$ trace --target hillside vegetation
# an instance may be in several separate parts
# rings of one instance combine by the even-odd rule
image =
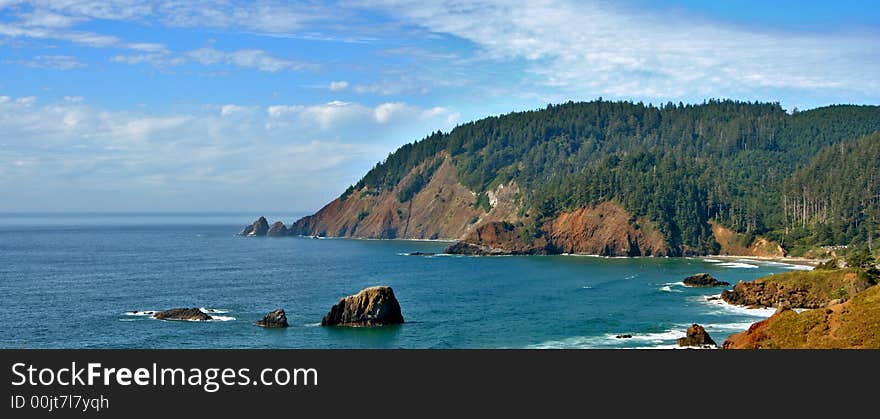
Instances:
[[[840,105],[787,114],[778,104],[713,100],[699,105],[667,104],[661,106],[599,100],[590,102],[550,105],[540,110],[513,113],[464,124],[447,133],[436,132],[422,140],[399,148],[319,213],[296,224],[295,234],[328,234],[352,235],[353,229],[369,236],[420,238],[404,231],[445,238],[463,238],[474,235],[474,230],[491,222],[506,221],[516,226],[515,237],[524,242],[548,242],[549,226],[560,216],[613,201],[631,216],[627,230],[644,225],[660,233],[670,254],[713,254],[726,251],[715,237],[719,231],[730,231],[738,239],[730,249],[754,249],[753,242],[772,254],[780,251],[827,245],[846,245],[874,240],[877,233],[878,183],[880,136],[880,107]],[[412,230],[407,224],[423,210],[456,214],[442,231]],[[456,202],[469,201],[465,209],[433,198],[460,186],[471,195],[456,194]],[[500,186],[515,190],[503,211],[493,215]],[[445,185],[434,180],[447,160],[455,174],[444,173]],[[359,214],[360,220],[340,216],[341,211]],[[572,236],[578,232],[563,232],[558,236]]]

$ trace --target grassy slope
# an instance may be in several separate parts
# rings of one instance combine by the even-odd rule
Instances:
[[[810,310],[800,313],[790,310],[779,313],[764,321],[756,324],[749,331],[731,336],[725,344],[725,348],[738,349],[753,349],[757,348],[774,349],[880,349],[880,287],[874,286],[856,296],[846,303],[834,305],[827,308]]]

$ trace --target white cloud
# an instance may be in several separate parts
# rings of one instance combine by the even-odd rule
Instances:
[[[246,112],[251,108],[235,104],[203,109],[207,112],[164,114],[103,110],[88,106],[76,99],[43,105],[34,97],[0,97],[0,129],[6,139],[0,148],[0,192],[6,199],[0,201],[0,210],[54,208],[59,210],[102,209],[106,210],[231,208],[236,209],[272,208],[313,209],[335,196],[388,151],[377,142],[389,132],[358,129],[360,135],[340,137],[337,133],[314,134],[321,120],[310,120],[318,109],[356,107],[340,102],[307,106],[289,106],[286,110],[299,109],[302,113],[295,115],[296,125],[272,131],[265,130],[263,124],[270,114],[253,114],[254,118],[225,118],[231,113]],[[294,185],[296,192],[284,193]]]
[[[379,105],[374,109],[373,114],[375,118],[378,122],[383,124],[386,123],[396,116],[409,110],[405,104],[401,103],[384,103]]]
[[[218,50],[213,48],[206,47],[188,52],[188,57],[204,65],[225,64],[243,68],[253,68],[261,71],[274,72],[285,70],[295,71],[314,67],[314,64],[297,61],[278,58],[271,55],[265,51],[257,49],[244,49],[228,52]]]
[[[721,23],[683,14],[623,10],[621,4],[562,0],[476,1],[464,5],[453,1],[427,2],[411,0],[365,1],[366,6],[379,6],[408,23],[424,27],[432,32],[452,35],[473,42],[484,60],[522,63],[526,70],[523,77],[512,83],[523,83],[534,91],[553,89],[570,94],[664,97],[730,95],[739,92],[760,92],[769,89],[848,89],[859,92],[869,86],[875,95],[880,94],[875,75],[880,73],[880,64],[875,55],[876,34],[854,35],[812,34],[762,30],[725,25]]]
[[[222,116],[230,116],[236,114],[240,114],[247,113],[251,112],[252,108],[233,104],[228,104],[220,106],[220,112]]]
[[[27,60],[6,60],[2,62],[6,63],[26,66],[33,68],[47,68],[59,70],[68,70],[86,67],[86,64],[79,61],[76,57],[65,55],[40,55]]]
[[[328,86],[329,90],[334,92],[339,91],[345,90],[349,86],[349,82],[342,80],[344,81],[331,81]]]

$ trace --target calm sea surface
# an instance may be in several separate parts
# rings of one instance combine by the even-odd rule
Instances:
[[[0,348],[617,348],[672,347],[690,323],[702,323],[717,343],[773,312],[730,307],[705,298],[722,290],[684,288],[680,282],[686,276],[704,271],[731,283],[798,268],[790,265],[748,261],[720,261],[707,258],[604,258],[573,256],[504,257],[408,256],[409,252],[440,252],[448,244],[435,242],[292,238],[245,238],[234,235],[259,214],[0,214]],[[339,298],[371,285],[392,285],[408,322],[400,326],[376,328],[327,328],[318,326],[322,317]],[[212,310],[219,321],[199,322],[160,321],[126,312],[167,309],[176,307],[201,307]],[[254,325],[266,312],[279,307],[286,309],[291,328],[269,331]],[[291,222],[299,214],[277,214],[266,218]],[[617,334],[633,334],[632,339],[616,339]]]

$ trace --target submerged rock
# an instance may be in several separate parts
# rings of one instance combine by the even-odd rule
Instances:
[[[688,328],[686,337],[677,339],[678,346],[683,347],[717,347],[716,343],[709,335],[702,326],[695,323]]]
[[[730,283],[718,280],[710,275],[706,273],[698,273],[698,274],[684,278],[683,282],[686,286],[695,287],[706,287],[729,286]]]
[[[619,339],[628,339],[633,337],[633,335],[631,334],[619,334],[621,335],[616,335],[616,338]]]
[[[256,322],[256,325],[263,327],[270,328],[284,328],[289,326],[287,320],[285,312],[283,309],[279,308],[268,313],[260,320]]]
[[[279,237],[288,235],[288,230],[282,221],[277,221],[270,226],[266,234],[267,236],[272,237]]]
[[[176,308],[154,313],[152,317],[162,320],[176,320],[199,321],[211,320],[213,318],[209,315],[205,313],[198,308]]]
[[[362,290],[358,294],[345,297],[339,300],[322,319],[321,326],[377,326],[404,323],[399,304],[391,287],[387,286],[376,286]]]
[[[269,226],[266,218],[261,216],[251,225],[244,228],[238,235],[245,236],[266,236],[269,230]]]

